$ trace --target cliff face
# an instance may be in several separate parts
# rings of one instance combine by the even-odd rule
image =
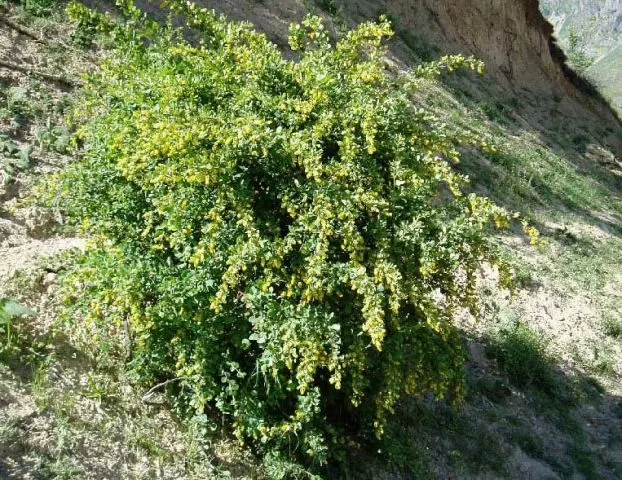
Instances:
[[[550,41],[553,28],[540,13],[537,0],[463,0],[459,2],[452,0],[425,0],[373,2],[372,8],[366,8],[366,3],[359,0],[344,0],[344,11],[359,12],[360,19],[373,16],[373,8],[378,9],[378,4],[383,2],[383,7],[398,23],[397,28],[411,31],[447,51],[472,53],[487,62],[488,71],[514,86],[542,89],[550,88],[551,81],[559,87],[566,88],[561,67],[551,54]]]
[[[439,46],[444,52],[470,52],[485,61],[489,73],[496,77],[502,86],[520,91],[524,89],[544,95],[562,94],[607,118],[616,116],[603,101],[585,90],[589,87],[565,65],[565,56],[555,43],[553,36],[553,27],[541,13],[538,0],[434,0],[389,0],[382,2],[368,2],[360,0],[344,0],[343,7],[345,12],[351,12],[356,21],[377,16],[377,11],[387,11],[396,21],[398,29],[410,31],[425,38],[429,43]],[[620,3],[622,0],[605,0],[609,3]],[[573,110],[582,110],[574,105]]]

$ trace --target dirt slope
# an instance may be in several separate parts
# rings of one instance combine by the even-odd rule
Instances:
[[[420,100],[457,128],[481,133],[498,146],[498,154],[485,156],[466,151],[462,168],[474,178],[475,188],[506,207],[528,213],[548,242],[541,250],[526,245],[517,234],[501,239],[523,270],[523,286],[512,300],[483,279],[485,321],[477,323],[466,316],[460,326],[469,350],[469,399],[456,413],[439,404],[405,404],[395,417],[402,436],[414,445],[403,454],[423,470],[388,467],[364,451],[352,465],[352,478],[622,478],[622,338],[617,321],[622,317],[622,176],[620,125],[598,99],[587,98],[567,76],[559,56],[550,47],[550,30],[532,0],[342,0],[262,0],[207,0],[203,3],[235,19],[251,21],[285,49],[289,22],[301,19],[310,8],[326,17],[335,35],[346,27],[386,12],[394,22],[398,34],[391,46],[391,60],[402,69],[445,52],[470,52],[486,60],[489,75],[479,80],[467,75],[428,88]],[[0,478],[230,478],[267,478],[248,451],[238,456],[229,444],[217,451],[199,442],[220,446],[220,439],[202,432],[196,440],[165,407],[168,401],[152,405],[141,401],[141,394],[123,376],[123,363],[100,367],[56,339],[46,339],[52,352],[37,364],[0,365]],[[39,177],[71,160],[43,149],[35,150],[33,166],[0,192],[0,297],[8,294],[40,312],[25,328],[39,330],[47,328],[59,305],[54,296],[57,265],[32,267],[38,257],[82,244],[40,229],[41,220],[17,204]],[[498,332],[521,323],[540,335],[554,360],[555,392],[543,391],[536,386],[516,387],[500,356],[490,354]],[[83,54],[64,50],[69,28],[36,31],[55,38],[51,49],[0,25],[0,55],[58,75],[69,60]],[[58,89],[33,77],[0,70],[4,88],[25,86],[32,103],[41,105],[44,91],[57,99]],[[36,116],[13,132],[9,119],[0,126],[22,145],[38,143],[36,132],[45,125],[45,118]],[[523,359],[537,362],[541,353],[525,340]],[[16,270],[21,283],[8,278]],[[11,18],[25,22],[15,10]]]

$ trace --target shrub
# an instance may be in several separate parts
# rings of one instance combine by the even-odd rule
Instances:
[[[485,198],[459,192],[464,180],[449,165],[458,158],[448,131],[421,108],[412,106],[411,92],[421,84],[417,78],[464,66],[480,68],[478,61],[458,56],[445,58],[398,77],[384,75],[383,42],[393,34],[387,20],[363,24],[332,46],[317,16],[291,27],[290,43],[300,58],[286,61],[275,45],[245,24],[233,23],[188,3],[172,1],[173,13],[187,17],[186,31],[151,22],[132,6],[126,7],[127,23],[112,27],[107,16],[98,18],[115,39],[116,48],[88,81],[74,116],[84,157],[61,174],[49,195],[93,236],[93,245],[63,283],[68,302],[82,315],[76,326],[88,345],[118,348],[113,333],[128,330],[133,343],[129,365],[139,381],[147,384],[167,380],[180,405],[192,412],[213,408],[224,416],[240,439],[252,442],[262,452],[281,448],[320,463],[337,455],[349,434],[371,432],[381,437],[387,418],[404,395],[432,394],[457,400],[463,393],[463,348],[451,316],[458,307],[476,307],[475,271],[484,261],[497,262],[485,232],[492,222],[507,226],[510,216]],[[75,4],[71,7],[73,18],[94,14]]]

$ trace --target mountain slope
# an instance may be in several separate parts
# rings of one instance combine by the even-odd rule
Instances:
[[[498,237],[499,247],[515,267],[520,284],[513,296],[494,287],[495,271],[482,272],[483,320],[476,322],[466,314],[458,324],[468,351],[468,393],[466,402],[456,409],[422,399],[403,402],[388,429],[403,445],[388,458],[383,444],[373,448],[353,444],[345,466],[348,478],[622,478],[622,266],[622,135],[619,122],[601,101],[582,88],[551,44],[551,30],[533,1],[451,0],[311,0],[210,0],[204,3],[235,19],[251,21],[288,54],[287,31],[290,21],[298,21],[310,10],[323,16],[335,38],[355,23],[387,13],[397,29],[387,60],[387,70],[406,69],[447,52],[473,53],[487,61],[487,74],[480,78],[460,71],[437,82],[423,81],[416,102],[462,134],[477,135],[496,149],[462,147],[461,171],[472,176],[472,188],[512,210],[525,212],[542,233],[547,245],[537,248],[529,245],[518,229]],[[55,285],[72,256],[22,263],[11,248],[17,242],[37,252],[37,243],[55,237],[51,231],[26,231],[27,211],[19,203],[55,155],[40,147],[36,128],[46,126],[48,90],[27,75],[0,69],[0,132],[37,151],[31,170],[20,171],[0,196],[0,224],[13,226],[0,232],[0,263],[22,267],[10,278],[0,279],[0,299],[7,295],[36,310],[37,316],[15,320],[15,334],[0,357],[0,476],[22,478],[272,478],[266,465],[229,438],[220,418],[179,419],[166,405],[175,401],[157,392],[145,401],[142,392],[151,385],[134,385],[123,372],[127,354],[131,356],[131,336],[120,328],[109,357],[93,359],[80,341],[80,329],[49,328],[60,308]],[[63,46],[71,28],[58,5],[56,18],[34,18],[11,6],[10,19],[49,35],[52,46],[45,46],[0,23],[0,56],[58,74],[68,58],[79,60],[85,52]],[[15,112],[14,87],[24,88],[29,110]],[[111,2],[96,1],[97,6],[112,9]],[[144,4],[156,14],[163,13],[152,4]]]
[[[585,72],[601,89],[605,95],[619,111],[622,111],[622,0],[607,0],[603,1],[589,0],[542,0],[542,11],[555,26],[555,34],[560,38],[562,46],[566,49],[570,48],[569,39],[571,33],[577,36],[586,52],[593,60],[593,65]]]

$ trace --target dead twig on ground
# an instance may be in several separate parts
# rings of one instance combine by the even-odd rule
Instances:
[[[5,16],[0,18],[0,22],[7,24],[6,25],[22,34],[29,37],[34,40],[38,43],[44,44],[48,44],[48,42],[42,38],[35,32],[26,27],[23,26]],[[3,10],[0,6],[0,11],[5,12],[7,10]]]
[[[30,74],[41,78],[45,80],[58,83],[70,87],[74,87],[80,84],[78,81],[50,74],[36,70],[24,65],[17,64],[1,59],[0,60],[0,68],[5,68],[11,70],[18,71],[26,74]]]
[[[173,383],[190,378],[191,377],[175,377],[177,378],[170,379],[160,383],[152,387],[142,395],[142,400],[144,402],[150,398],[157,390],[166,386],[172,383]]]

